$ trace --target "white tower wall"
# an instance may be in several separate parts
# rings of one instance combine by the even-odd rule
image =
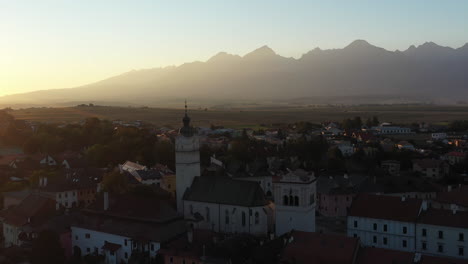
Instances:
[[[176,187],[177,205],[177,209],[179,213],[183,213],[183,196],[185,192],[192,184],[193,180],[196,176],[200,176],[200,164],[199,141],[199,137],[195,135],[188,137],[183,135],[179,135],[176,139]]]

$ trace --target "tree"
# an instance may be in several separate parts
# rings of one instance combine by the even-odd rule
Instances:
[[[104,176],[102,183],[103,190],[111,193],[115,193],[119,194],[127,192],[129,189],[128,179],[126,174],[122,174],[117,170],[113,170],[115,171],[110,172],[105,175]]]
[[[65,263],[66,258],[65,257],[64,250],[59,242],[59,238],[58,234],[52,231],[44,231],[39,234],[38,238],[33,242],[31,256],[31,260],[32,264],[61,264]]]

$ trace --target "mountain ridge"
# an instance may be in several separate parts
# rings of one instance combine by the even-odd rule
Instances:
[[[316,96],[351,96],[371,94],[413,96],[423,95],[435,98],[446,98],[463,99],[468,98],[468,81],[463,70],[468,68],[468,43],[458,48],[443,47],[430,41],[417,46],[413,45],[403,51],[391,51],[375,46],[364,40],[356,40],[341,49],[322,49],[316,48],[305,53],[300,58],[290,58],[282,56],[266,45],[260,47],[242,56],[221,51],[204,62],[197,61],[175,66],[129,71],[100,81],[77,87],[37,91],[0,97],[0,103],[21,103],[30,102],[42,104],[64,101],[119,101],[123,99],[133,104],[149,104],[163,101],[167,98],[183,98],[192,97],[200,100],[219,99],[252,100],[263,99],[267,100]]]

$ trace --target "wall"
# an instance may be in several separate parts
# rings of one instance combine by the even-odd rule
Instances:
[[[380,219],[366,218],[362,217],[348,216],[347,223],[347,235],[350,237],[359,237],[364,246],[368,246],[382,248],[386,248],[396,250],[414,252],[415,248],[415,223],[404,222]],[[377,225],[377,230],[372,229],[375,222]],[[406,234],[403,233],[403,227],[407,228]],[[387,231],[384,231],[384,225],[387,225]],[[357,227],[354,226],[354,221],[357,221]],[[387,238],[387,244],[384,243],[384,238]],[[403,241],[406,241],[406,247],[403,246]],[[376,241],[374,244],[374,235],[376,237]]]
[[[428,254],[441,256],[463,258],[468,259],[468,229],[459,228],[442,226],[438,226],[423,224],[417,224],[416,229],[417,229],[416,236],[416,248],[417,252],[424,254]],[[464,240],[462,241],[459,240],[459,236],[460,232],[464,234]],[[443,237],[441,240],[438,236],[438,231],[443,231]],[[464,254],[463,256],[459,256],[459,248],[463,248]],[[438,252],[438,248],[439,244],[443,246],[443,252]],[[426,248],[424,251],[422,244],[424,241],[426,244]],[[423,236],[423,229],[426,229],[426,236]]]

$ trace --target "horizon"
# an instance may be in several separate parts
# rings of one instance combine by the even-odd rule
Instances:
[[[0,26],[8,35],[8,41],[0,44],[0,55],[3,59],[0,65],[0,96],[39,90],[71,88],[95,82],[136,69],[147,69],[177,65],[197,61],[205,61],[219,52],[242,55],[266,44],[281,56],[297,58],[316,47],[323,49],[339,49],[358,39],[363,39],[376,46],[391,50],[404,50],[411,46],[431,42],[454,48],[462,47],[468,40],[464,31],[468,22],[465,14],[468,9],[468,3],[461,1],[452,1],[448,4],[435,1],[412,1],[408,3],[401,0],[384,2],[360,1],[356,3],[344,3],[337,1],[299,1],[289,4],[278,2],[256,1],[252,3],[219,3],[211,1],[184,4],[183,10],[175,3],[143,1],[136,3],[86,2],[74,3],[70,1],[58,3],[44,1],[28,3],[7,2],[0,12],[3,22]]]

